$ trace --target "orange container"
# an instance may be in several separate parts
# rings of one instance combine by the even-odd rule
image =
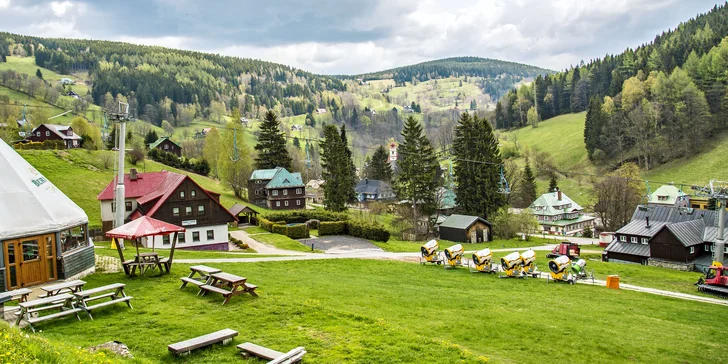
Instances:
[[[619,276],[617,275],[608,275],[606,281],[606,287],[608,288],[615,289],[619,289]]]

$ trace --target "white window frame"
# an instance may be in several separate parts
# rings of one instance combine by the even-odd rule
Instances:
[[[272,190],[272,191],[271,195],[274,196],[278,196],[278,190]]]
[[[629,238],[629,242],[632,243],[637,244],[637,237],[635,236],[633,236]]]
[[[50,131],[46,131],[45,133],[46,135],[44,136],[49,137],[50,135]]]
[[[185,216],[192,216],[193,210],[192,211],[192,206],[185,206]]]
[[[190,196],[191,198],[195,198],[196,196],[196,190],[190,190]]]
[[[259,195],[260,190],[255,190],[255,195]]]
[[[296,200],[298,206],[302,205],[301,204],[301,200]]]
[[[648,243],[648,239],[646,238],[641,238],[641,243],[645,245],[649,244]]]
[[[164,147],[165,150],[168,150],[169,148],[169,146],[165,144]]]
[[[276,201],[276,207],[280,207],[280,201]]]
[[[179,191],[179,198],[181,199],[185,199],[185,191]]]
[[[296,190],[296,194],[302,194],[302,190],[301,188],[297,188]]]
[[[73,146],[76,147],[78,146],[78,140],[74,140],[73,142]]]
[[[215,238],[214,230],[207,230],[206,233],[206,237],[208,241],[210,240],[214,240]],[[213,235],[212,236],[212,237],[209,236]]]
[[[287,200],[284,201],[284,206],[289,206],[289,201]]]
[[[690,254],[692,254],[696,251],[695,250],[694,246],[691,246],[690,249]]]
[[[180,215],[180,211],[179,207],[174,207],[173,206],[172,211],[174,217],[179,217]]]
[[[709,252],[707,251],[711,251],[710,250],[709,244],[705,244],[707,245],[704,245],[704,251]]]
[[[283,195],[286,196],[288,195],[288,191],[287,189],[283,189]]]
[[[41,132],[39,131],[36,132],[37,137],[40,137],[41,136]]]
[[[203,205],[198,205],[197,214],[199,216],[201,216],[205,214],[205,206]]]
[[[622,242],[626,242],[626,236],[622,235],[619,240]]]

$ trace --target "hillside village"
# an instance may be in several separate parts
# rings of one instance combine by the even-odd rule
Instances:
[[[0,300],[0,362],[268,362],[272,363],[417,362],[708,362],[720,357],[724,342],[713,335],[728,303],[727,230],[728,175],[725,162],[728,140],[722,130],[727,104],[728,5],[715,7],[639,47],[557,71],[524,64],[477,57],[455,57],[356,75],[326,76],[271,62],[208,53],[97,40],[48,38],[0,32]],[[576,350],[537,340],[530,348],[512,342],[555,335],[576,338]],[[555,309],[571,313],[569,323],[554,315]]]

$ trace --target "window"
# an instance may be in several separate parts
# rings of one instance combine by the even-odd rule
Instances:
[[[259,195],[260,190],[255,190],[255,195]]]
[[[297,188],[296,190],[296,194],[302,194],[302,190],[301,188]]]
[[[207,236],[207,240],[214,240],[214,230],[207,230],[206,232]]]
[[[285,200],[284,203],[285,206],[289,206],[289,201],[287,200]]]
[[[205,206],[203,205],[199,205],[198,208],[198,215],[204,215],[205,213]]]
[[[174,207],[173,209],[172,207],[172,212],[174,217],[176,217],[180,216],[180,211],[178,207]]]
[[[276,201],[276,207],[280,207],[280,201]]]
[[[197,231],[196,231],[192,233],[192,236],[193,242],[199,242],[200,240],[199,232]]]
[[[273,190],[272,192],[272,196],[277,196],[278,194],[278,190]]]
[[[691,248],[690,246],[690,254],[693,254],[695,251],[695,249],[693,245]]]
[[[180,191],[179,194],[179,198],[181,199],[185,199],[185,191]]]
[[[88,246],[88,240],[86,234],[86,225],[82,225],[63,231],[61,231],[60,236],[62,252],[64,253],[69,251]]]
[[[125,201],[125,211],[129,212],[132,211],[132,203],[131,201],[127,201],[126,203]]]
[[[724,247],[724,253],[728,253],[728,247]]]
[[[185,209],[185,216],[191,216],[192,214],[192,207],[190,206],[186,206]]]
[[[710,248],[708,244],[707,243],[704,247],[704,251],[708,252],[709,250],[710,252]]]
[[[169,148],[169,146],[165,144],[164,147],[165,150],[168,150]]]
[[[73,146],[76,147],[74,146],[78,146],[78,141],[76,140],[73,141]]]
[[[191,190],[190,192],[190,196],[191,198],[195,198],[196,196],[196,190]]]
[[[48,137],[50,136],[50,132],[48,131],[45,132],[47,138]]]
[[[182,233],[178,234],[178,242],[181,243],[185,243],[186,235],[183,231]]]
[[[630,242],[633,243],[637,243],[638,241],[637,237],[631,237]]]
[[[647,243],[648,245],[648,239],[646,238],[641,238],[641,243],[646,245]]]
[[[166,235],[162,236],[162,244],[165,245],[170,245],[170,235]]]
[[[114,204],[112,201],[111,206],[112,213],[116,211],[116,207],[115,202]]]
[[[284,195],[288,195],[288,190],[286,189],[283,190],[283,195],[286,196]]]
[[[39,249],[39,242],[36,238],[36,240],[28,240],[22,242],[22,247],[23,261],[26,262],[32,260],[36,260],[40,258]],[[22,267],[22,262],[21,265]]]
[[[298,206],[302,205],[301,204],[301,200],[296,200]]]
[[[626,242],[626,236],[620,236],[620,241],[622,242]]]
[[[41,132],[39,131],[35,134],[39,137],[41,136]]]

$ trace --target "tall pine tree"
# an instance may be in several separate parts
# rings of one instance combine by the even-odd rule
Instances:
[[[374,180],[380,180],[388,182],[392,181],[393,172],[388,159],[388,154],[384,147],[380,145],[374,153],[365,170],[365,177]]]
[[[323,178],[326,182],[324,185],[324,201],[325,209],[338,212],[346,210],[346,204],[355,199],[354,187],[356,180],[355,176],[351,167],[353,164],[347,152],[347,146],[343,142],[336,126],[329,124],[324,127],[324,140],[321,144],[322,150],[321,157],[323,170],[322,174]]]
[[[398,149],[400,157],[398,161],[400,172],[396,184],[398,197],[410,201],[413,205],[414,227],[418,222],[418,215],[423,214],[428,216],[437,209],[435,198],[438,182],[437,174],[440,167],[437,161],[434,150],[429,140],[426,136],[420,123],[411,116],[405,121],[402,133],[403,140]]]
[[[558,190],[558,182],[556,173],[552,173],[551,176],[549,183],[549,188],[548,192],[554,192]]]
[[[273,169],[277,167],[283,167],[290,171],[291,169],[292,160],[286,148],[286,141],[284,135],[280,130],[280,122],[273,110],[268,110],[260,127],[260,134],[258,139],[258,143],[254,149],[258,151],[258,155],[255,160],[255,169]]]
[[[588,108],[585,122],[584,135],[584,140],[588,154],[588,159],[593,160],[594,151],[602,148],[600,139],[605,125],[606,125],[608,116],[604,113],[601,100],[597,95],[591,98]]]
[[[505,195],[498,193],[500,178],[500,171],[502,160],[498,148],[498,142],[488,121],[484,118],[479,118],[463,112],[455,129],[455,138],[453,144],[453,152],[455,160],[454,173],[456,185],[456,202],[464,214],[487,217],[495,213],[498,209],[506,204]]]
[[[537,196],[537,187],[535,177],[528,161],[526,158],[526,164],[524,168],[524,173],[523,173],[519,199],[518,198],[519,203],[519,207],[523,208],[527,207],[536,200]]]

